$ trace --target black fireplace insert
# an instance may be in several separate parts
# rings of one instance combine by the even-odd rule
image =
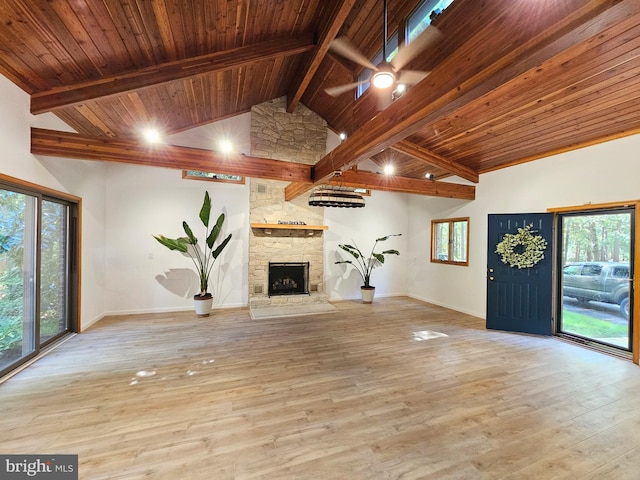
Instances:
[[[309,262],[269,262],[268,279],[268,296],[309,294]]]

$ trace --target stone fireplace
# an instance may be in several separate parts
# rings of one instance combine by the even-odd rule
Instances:
[[[323,292],[324,262],[324,237],[322,227],[324,223],[324,207],[309,207],[307,195],[302,195],[290,202],[284,201],[284,190],[288,182],[259,179],[250,179],[250,224],[252,225],[249,242],[249,306],[253,309],[267,306],[312,303],[328,303],[328,296]],[[314,164],[324,156],[326,151],[327,126],[325,121],[300,103],[293,113],[286,113],[286,101],[284,97],[253,106],[251,114],[251,154],[255,156],[308,164]],[[270,295],[269,263],[286,263],[307,264],[307,294]]]

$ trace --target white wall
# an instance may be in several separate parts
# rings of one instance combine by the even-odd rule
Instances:
[[[493,213],[519,213],[544,212],[549,208],[640,199],[639,173],[640,134],[481,175],[474,201],[431,198],[412,195],[409,200],[410,227],[408,295],[480,317],[485,317],[486,302],[487,215]],[[470,217],[470,250],[468,267],[429,263],[430,238],[430,222],[433,218]]]
[[[152,236],[160,234],[173,238],[185,236],[181,221],[186,221],[200,241],[204,241],[204,227],[198,217],[205,191],[209,191],[212,201],[212,222],[224,211],[226,217],[222,235],[233,234],[232,239],[216,262],[210,279],[209,290],[214,296],[214,308],[246,306],[248,302],[248,275],[249,189],[248,185],[182,179],[181,170],[111,164],[107,170],[107,222],[106,241],[107,287],[105,291],[109,314],[126,313],[193,310],[193,295],[200,291],[196,271],[190,259],[159,244]]]
[[[29,96],[4,77],[0,75],[0,143],[2,150],[0,157],[0,173],[31,183],[81,197],[83,202],[82,251],[81,323],[84,329],[102,317],[105,307],[103,290],[105,283],[104,248],[104,236],[105,214],[104,202],[105,190],[104,165],[100,163],[55,158],[37,157],[30,153],[30,127],[35,127],[69,131],[69,127],[52,114],[34,116],[29,113]]]
[[[325,232],[325,290],[332,300],[360,298],[361,278],[352,266],[343,264],[335,265],[336,260],[354,259],[337,246],[343,243],[351,244],[355,242],[362,252],[368,255],[376,239],[387,235],[401,233],[401,237],[393,237],[377,245],[376,253],[388,249],[398,249],[400,256],[391,255],[386,257],[385,264],[374,269],[371,278],[371,284],[376,287],[376,297],[399,295],[405,295],[407,291],[406,274],[409,260],[408,253],[409,236],[408,195],[377,191],[370,196],[365,197],[366,204],[364,208],[325,208],[325,223],[329,228]]]
[[[249,112],[216,122],[191,129],[168,137],[167,142],[173,145],[179,145],[194,148],[213,150],[218,150],[219,146],[220,140],[226,140],[231,142],[234,146],[234,153],[249,155],[251,154],[251,141],[250,137],[251,117],[251,113]]]
[[[376,239],[387,235],[401,233],[401,237],[393,237],[379,244],[374,251],[379,252],[388,249],[398,249],[400,256],[391,255],[386,257],[385,264],[374,269],[371,278],[371,284],[376,287],[375,297],[407,295],[407,281],[409,233],[409,195],[375,191],[369,196],[365,196],[365,208],[325,208],[325,224],[330,228],[324,232],[325,274],[325,291],[331,300],[361,299],[360,288],[363,282],[356,270],[345,264],[336,265],[335,261],[348,259],[353,260],[351,256],[339,248],[339,244],[351,244],[355,242],[363,253],[369,254]],[[327,152],[331,151],[341,143],[336,132],[329,131],[327,138]],[[368,163],[367,168],[373,170],[377,169],[374,163]]]

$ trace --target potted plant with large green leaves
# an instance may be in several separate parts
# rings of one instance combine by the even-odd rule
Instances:
[[[371,275],[374,268],[385,263],[385,255],[399,255],[399,251],[395,249],[390,249],[377,253],[375,249],[378,243],[388,240],[390,237],[401,236],[401,234],[393,234],[377,238],[368,257],[365,257],[362,252],[355,243],[351,244],[339,244],[339,247],[353,256],[356,260],[344,260],[336,261],[335,264],[350,264],[358,271],[363,281],[361,288],[361,294],[363,303],[372,303],[375,292],[375,287],[370,284]]]
[[[187,236],[173,239],[162,235],[153,235],[157,241],[169,249],[178,251],[189,256],[198,270],[200,292],[194,296],[195,309],[198,316],[209,316],[213,301],[213,296],[208,290],[209,278],[214,264],[231,239],[232,233],[216,245],[225,219],[225,214],[221,213],[214,224],[209,229],[212,202],[207,190],[204,197],[203,203],[199,213],[199,217],[205,229],[205,241],[201,248],[196,237],[186,221],[181,222]]]

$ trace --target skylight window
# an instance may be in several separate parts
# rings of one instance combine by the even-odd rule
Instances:
[[[407,19],[407,28],[406,33],[407,43],[409,43],[419,36],[431,23],[432,12],[436,16],[446,9],[454,0],[423,0],[410,15]]]

